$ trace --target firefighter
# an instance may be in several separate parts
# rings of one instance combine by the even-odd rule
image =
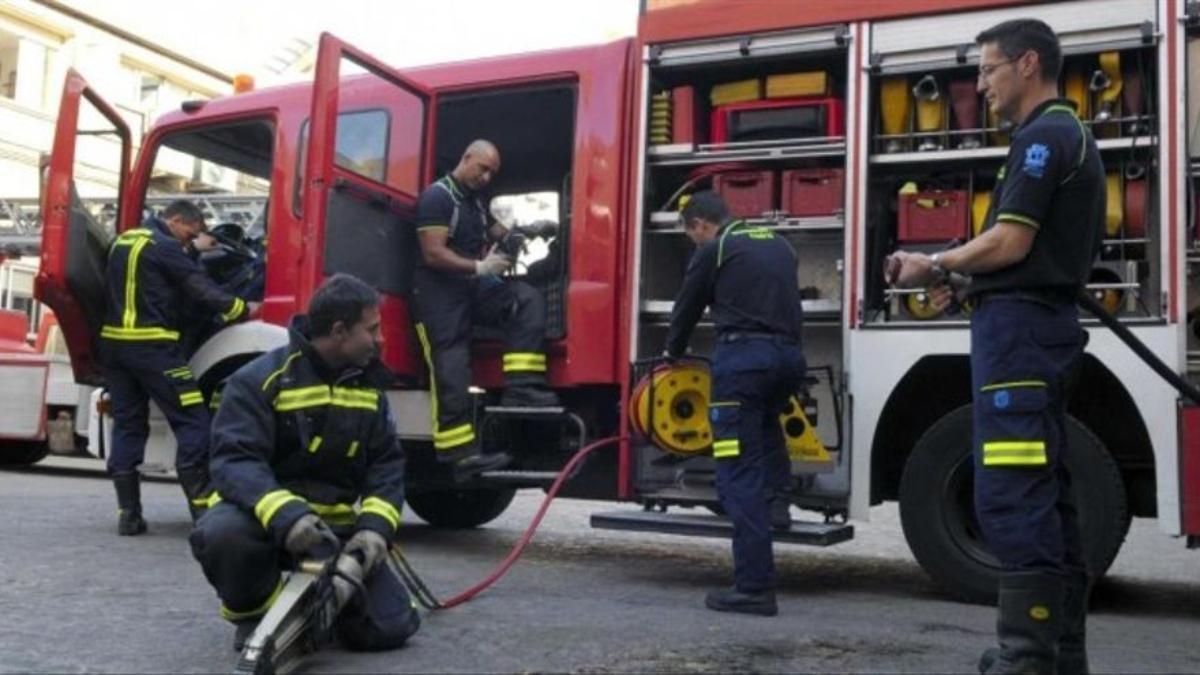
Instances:
[[[429,368],[433,396],[433,436],[435,453],[439,461],[452,464],[456,478],[465,480],[476,473],[506,465],[511,460],[505,453],[483,454],[476,433],[468,388],[471,382],[470,342],[473,325],[499,325],[505,329],[505,351],[502,362],[506,385],[500,404],[507,407],[557,407],[559,399],[546,383],[546,357],[543,347],[545,328],[545,306],[541,294],[524,282],[503,279],[499,276],[512,267],[522,233],[510,230],[490,218],[480,194],[500,170],[500,155],[494,144],[479,139],[468,146],[455,169],[426,189],[420,196],[417,209],[417,232],[422,255],[415,271],[414,292],[418,337]]]
[[[341,274],[329,278],[312,297],[308,314],[292,318],[289,344],[248,363],[227,380],[214,424],[211,467],[218,502],[200,518],[189,539],[193,553],[220,598],[222,616],[235,624],[235,649],[239,650],[282,587],[281,572],[298,559],[320,554],[322,545],[336,537],[346,541],[336,566],[358,583],[334,582],[341,597],[354,597],[349,589],[365,583],[365,596],[354,598],[338,618],[338,632],[350,647],[363,650],[389,649],[402,645],[420,626],[420,618],[398,576],[386,570],[389,546],[396,536],[404,495],[405,460],[383,388],[391,377],[377,359],[381,346],[379,297],[375,290],[352,276]]]
[[[101,330],[100,350],[113,416],[112,447],[106,464],[116,489],[119,510],[118,533],[125,536],[143,534],[147,528],[141,512],[139,466],[143,461],[148,434],[148,402],[152,399],[166,417],[177,442],[176,471],[194,521],[210,493],[207,468],[210,416],[181,346],[181,314],[187,303],[205,308],[226,324],[246,319],[257,312],[258,303],[248,303],[217,288],[187,251],[192,241],[206,229],[202,212],[192,203],[181,199],[170,204],[159,218],[151,217],[143,227],[128,230],[116,238],[108,254],[105,320]]]
[[[971,316],[971,357],[974,404],[975,501],[978,518],[989,547],[1003,565],[999,583],[998,648],[987,649],[978,665],[983,673],[1086,673],[1085,630],[1088,583],[1068,471],[1065,465],[1065,409],[1088,336],[1079,325],[1076,301],[1100,246],[1106,211],[1105,175],[1095,141],[1076,116],[1072,102],[1058,98],[1057,83],[1062,58],[1057,36],[1039,20],[1017,19],[993,27],[976,36],[981,48],[978,88],[998,116],[1016,125],[1007,159],[996,178],[996,188],[983,233],[965,245],[933,255],[897,251],[886,264],[885,278],[904,287],[934,285],[936,306],[946,307],[953,289],[941,281],[950,272],[972,275],[966,291],[977,305]]]
[[[712,402],[710,407],[717,491],[734,527],[732,546],[735,568],[735,586],[710,592],[705,601],[709,609],[771,616],[777,613],[772,537],[773,511],[790,525],[787,498],[778,498],[790,493],[790,465],[778,415],[802,385],[806,367],[801,347],[802,303],[796,280],[797,256],[789,244],[770,230],[731,219],[723,199],[711,191],[694,194],[681,213],[687,236],[698,246],[688,265],[683,285],[674,305],[666,345],[668,358],[684,355],[690,334],[706,307],[710,305],[717,336],[712,362]]]

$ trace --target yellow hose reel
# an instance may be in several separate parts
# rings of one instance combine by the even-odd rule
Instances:
[[[805,412],[802,404],[797,396],[792,396],[789,400],[787,406],[779,418],[790,460],[794,462],[826,462],[832,459],[817,435]]]
[[[941,314],[941,310],[935,307],[929,294],[923,290],[905,295],[905,301],[906,309],[913,318],[920,321],[932,320]]]

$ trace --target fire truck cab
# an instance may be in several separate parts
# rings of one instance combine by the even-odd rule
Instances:
[[[258,271],[264,320],[226,328],[193,344],[192,366],[207,397],[237,366],[286,341],[286,325],[325,277],[341,271],[356,274],[384,293],[385,362],[398,377],[389,395],[410,459],[410,507],[431,524],[463,527],[486,523],[505,509],[517,487],[543,487],[583,443],[626,435],[614,451],[590,457],[564,491],[571,496],[638,502],[644,509],[595,514],[593,526],[727,537],[728,521],[679,509],[719,510],[707,431],[707,376],[702,361],[671,371],[655,361],[690,251],[677,218],[681,195],[714,188],[743,216],[786,235],[799,252],[811,380],[780,419],[790,447],[798,508],[817,515],[776,539],[824,546],[847,540],[874,504],[898,499],[906,536],[919,562],[941,585],[968,599],[993,595],[997,565],[979,537],[971,505],[969,346],[964,315],[938,315],[919,289],[885,289],[880,273],[884,255],[900,246],[936,249],[973,236],[1006,150],[1006,137],[974,90],[978,31],[1007,18],[1034,14],[1060,32],[1066,56],[1063,87],[1097,137],[1109,172],[1110,224],[1090,289],[1178,372],[1187,372],[1193,302],[1186,252],[1194,249],[1185,98],[1192,19],[1181,0],[1082,0],[1033,4],[1011,0],[918,0],[813,4],[748,0],[734,12],[721,2],[644,1],[638,37],[606,44],[398,71],[328,34],[321,37],[313,82],[193,102],[157,121],[131,165],[133,139],[121,116],[75,71],[66,79],[44,204],[44,235],[37,293],[59,315],[78,382],[103,385],[94,346],[101,319],[106,249],[116,232],[139,225],[151,198],[201,189],[266,200],[260,215],[243,223],[217,223],[230,284]],[[531,246],[513,272],[545,294],[549,376],[566,409],[556,416],[520,416],[491,409],[501,382],[499,342],[482,330],[472,345],[478,417],[485,447],[511,452],[518,464],[460,487],[432,460],[429,382],[406,302],[417,249],[412,227],[416,197],[478,137],[499,146],[503,167],[492,186],[493,212],[511,222],[548,217],[560,223],[554,239]],[[1200,537],[1200,449],[1179,432],[1178,396],[1097,325],[1088,324],[1092,339],[1082,384],[1071,406],[1071,454],[1091,570],[1101,575],[1118,552],[1132,517],[1156,517],[1167,535]],[[111,219],[90,206],[75,177],[100,165],[120,176]],[[703,324],[692,344],[698,357],[710,349],[714,332]],[[191,167],[192,184],[169,183],[166,165]]]

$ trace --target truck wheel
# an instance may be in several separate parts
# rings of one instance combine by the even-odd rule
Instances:
[[[49,452],[49,445],[44,441],[14,441],[12,442],[0,443],[0,465],[14,466],[19,465],[30,465],[38,462],[47,456]]]
[[[409,494],[406,498],[413,511],[421,518],[434,527],[458,529],[474,528],[492,521],[506,509],[515,496],[515,488],[481,488],[477,489],[431,491]]]
[[[918,563],[937,583],[952,594],[970,602],[995,603],[999,569],[998,561],[986,548],[976,519],[973,500],[972,407],[968,404],[946,415],[921,435],[905,465],[899,488],[900,516],[906,539]],[[1125,490],[1117,465],[1100,440],[1078,420],[1067,417],[1068,449],[1064,457],[1072,475],[1084,551],[1091,574],[1098,579],[1106,572],[1117,555],[1130,522]]]

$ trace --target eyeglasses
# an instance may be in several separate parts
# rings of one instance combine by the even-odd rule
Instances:
[[[1014,59],[1010,59],[990,64],[980,64],[977,79],[989,79],[1000,66],[1013,63],[1019,60],[1019,57]]]

